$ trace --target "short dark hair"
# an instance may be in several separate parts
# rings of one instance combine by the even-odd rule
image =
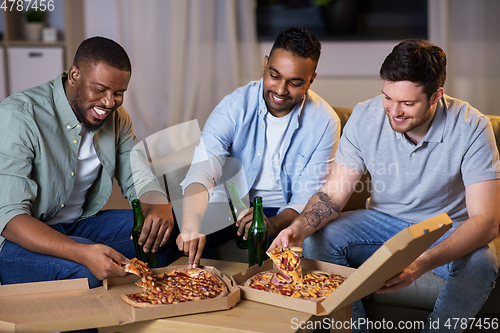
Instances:
[[[278,35],[274,43],[269,56],[277,49],[284,49],[293,53],[293,54],[307,59],[310,58],[317,64],[319,60],[321,52],[321,44],[318,39],[309,32],[306,28],[298,27],[286,28]]]
[[[84,63],[89,63],[93,65],[96,65],[102,62],[110,66],[124,71],[131,72],[131,62],[125,50],[116,42],[107,38],[98,36],[96,37],[92,37],[85,40],[81,43],[77,50],[74,58],[73,65],[78,67]]]
[[[385,58],[380,70],[380,76],[383,80],[395,82],[400,81],[409,81],[423,86],[423,91],[429,99],[439,88],[444,86],[446,79],[446,54],[441,48],[431,43],[425,41],[414,39],[408,39],[401,42],[393,48],[392,52]]]

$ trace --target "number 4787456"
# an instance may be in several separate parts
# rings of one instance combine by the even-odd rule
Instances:
[[[54,11],[54,0],[2,0],[0,7],[1,10],[10,12],[17,11],[19,12],[31,10],[40,11]]]
[[[445,327],[449,329],[455,329],[459,328],[464,329],[473,329],[473,328],[482,330],[483,329],[487,330],[491,329],[495,330],[499,328],[499,318],[448,318],[444,324]]]

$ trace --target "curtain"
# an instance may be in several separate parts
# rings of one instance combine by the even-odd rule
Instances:
[[[252,80],[258,80],[262,75],[262,61],[257,41],[255,11],[256,2],[252,0],[113,0],[109,1],[93,0],[85,0],[85,21],[86,37],[99,35],[113,39],[122,45],[128,53],[132,63],[132,78],[125,96],[124,106],[134,122],[134,129],[139,140],[167,128],[191,120],[197,120],[202,127],[213,109],[225,95]]]
[[[437,27],[431,32],[430,41],[442,47],[447,54],[448,64],[447,68],[448,78],[445,87],[445,93],[468,102],[483,113],[488,114],[500,115],[500,109],[497,105],[496,96],[500,90],[500,21],[497,17],[500,13],[500,1],[480,0],[471,1],[467,0],[430,0],[429,15],[430,13],[431,26]]]

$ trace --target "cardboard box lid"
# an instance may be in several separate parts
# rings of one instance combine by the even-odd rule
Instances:
[[[422,253],[440,238],[452,225],[452,221],[446,213],[445,213],[421,222],[404,229],[388,240],[353,273],[334,293],[335,297],[328,297],[322,304],[328,314],[335,309],[340,308],[364,297],[378,290],[385,285],[387,281],[401,272],[407,267]]]
[[[93,290],[89,289],[87,279],[77,279],[73,280],[65,280],[11,285],[3,285],[0,289],[0,332],[49,332],[90,328],[89,322],[101,327],[119,324],[117,316],[105,307]]]
[[[272,269],[273,265],[270,260],[266,261],[262,267],[254,266],[249,268],[244,272],[233,275],[233,279],[239,284],[243,292],[243,298],[292,309],[317,315],[327,315],[350,304],[355,301],[380,289],[386,281],[398,274],[445,233],[451,226],[452,222],[446,213],[435,217],[404,229],[387,241],[369,258],[357,269],[335,265],[303,258],[302,265],[304,269],[317,269],[345,276],[345,282],[333,293],[322,301],[317,302],[301,299],[295,299],[277,294],[269,293],[243,286],[246,280],[259,272]]]

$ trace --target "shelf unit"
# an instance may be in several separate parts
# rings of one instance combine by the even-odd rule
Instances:
[[[71,65],[74,55],[78,46],[84,38],[84,17],[83,4],[84,0],[54,0],[54,11],[47,11],[44,20],[44,26],[54,26],[50,23],[56,22],[57,34],[57,42],[29,41],[24,38],[24,21],[25,11],[12,10],[12,11],[0,9],[0,21],[3,21],[0,30],[2,37],[0,41],[0,46],[3,50],[2,52],[3,60],[0,64],[3,68],[4,78],[0,77],[5,86],[5,94],[0,93],[1,97],[6,97],[12,93],[10,86],[8,48],[59,48],[63,50],[62,66],[65,70]],[[4,0],[0,0],[0,5],[3,1]]]

